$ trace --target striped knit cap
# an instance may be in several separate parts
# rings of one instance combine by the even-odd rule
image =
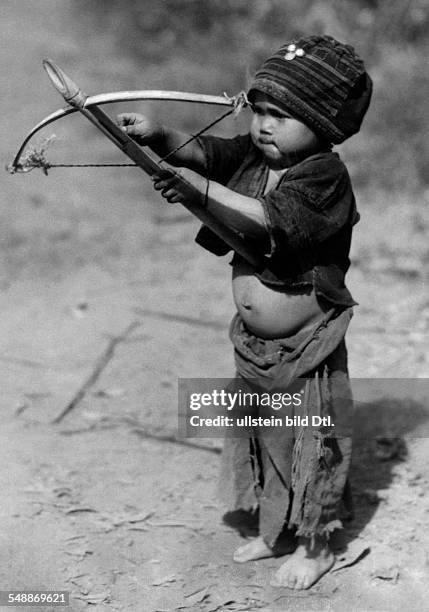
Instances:
[[[249,98],[255,89],[270,96],[283,104],[291,114],[307,125],[315,132],[330,142],[338,144],[359,131],[364,116],[368,108],[372,91],[372,82],[361,60],[350,45],[343,44],[329,36],[313,36],[297,39],[285,45],[265,62],[257,72],[249,89]]]

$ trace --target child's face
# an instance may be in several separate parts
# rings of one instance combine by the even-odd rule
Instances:
[[[273,169],[277,170],[286,168],[321,149],[322,145],[321,141],[315,133],[302,122],[292,117],[279,101],[261,92],[254,91],[252,97],[252,105],[253,117],[250,129],[251,136],[254,144],[263,154],[268,165]]]

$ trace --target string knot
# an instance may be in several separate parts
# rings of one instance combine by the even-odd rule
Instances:
[[[242,109],[250,105],[246,92],[243,90],[236,95],[231,97],[225,92],[223,94],[228,101],[232,103],[233,107],[233,116],[236,118]]]

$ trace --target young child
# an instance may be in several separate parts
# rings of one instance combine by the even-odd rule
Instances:
[[[193,201],[207,207],[218,219],[254,242],[255,248],[267,255],[269,263],[264,271],[255,269],[235,253],[233,258],[232,289],[237,312],[231,326],[238,376],[243,380],[258,380],[259,389],[284,390],[305,380],[305,398],[300,415],[330,415],[336,426],[334,435],[330,427],[317,430],[296,426],[288,437],[280,427],[268,433],[261,431],[249,439],[226,438],[223,459],[223,487],[227,492],[229,511],[257,511],[260,535],[234,552],[235,561],[242,562],[294,551],[274,576],[273,584],[298,589],[308,588],[333,566],[334,558],[327,541],[331,532],[340,525],[340,509],[346,488],[351,449],[351,405],[344,337],[355,303],[343,280],[348,269],[352,226],[359,220],[348,172],[332,147],[358,132],[371,98],[372,82],[354,49],[327,36],[310,36],[293,41],[268,58],[253,79],[248,94],[253,116],[249,133],[228,139],[202,135],[168,158],[171,163],[182,168],[178,173],[187,179],[190,187],[182,188],[173,172],[166,169],[154,178],[154,185],[169,202]],[[162,158],[190,137],[172,128],[159,125],[140,115],[128,113],[118,116],[118,124],[141,145],[148,145]],[[198,243],[219,255],[230,249],[204,226],[197,237]]]

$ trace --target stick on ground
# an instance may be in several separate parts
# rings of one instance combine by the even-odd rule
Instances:
[[[127,339],[127,338],[137,327],[142,324],[138,321],[134,321],[119,335],[111,338],[105,350],[96,362],[91,374],[78,390],[72,399],[56,417],[52,421],[53,424],[57,424],[61,422],[67,414],[69,414],[82,400],[96,382],[103,371],[113,357],[117,345]]]

